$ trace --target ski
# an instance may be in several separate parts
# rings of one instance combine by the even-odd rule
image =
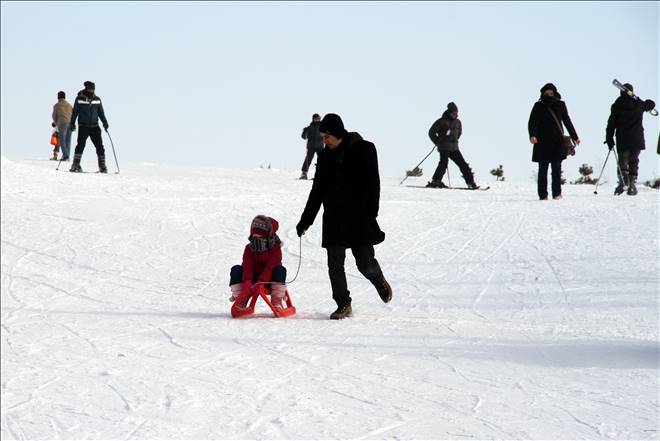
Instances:
[[[475,189],[466,187],[430,187],[423,185],[408,185],[405,187],[414,188],[425,188],[441,190],[464,190],[481,191],[485,191],[490,189],[490,186],[484,187],[480,187]]]
[[[638,101],[643,101],[641,98],[636,95],[630,90],[627,88],[620,82],[616,79],[613,79],[612,84],[620,90],[627,94],[630,97]],[[656,116],[658,115],[658,111],[656,109],[652,109],[648,111],[651,115]]]

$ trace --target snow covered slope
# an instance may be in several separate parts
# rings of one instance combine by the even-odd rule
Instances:
[[[157,165],[122,165],[122,174],[71,174],[46,161],[15,161],[2,158],[1,202],[2,439],[240,439],[244,438],[295,439],[487,439],[658,439],[658,297],[659,291],[658,192],[640,187],[640,195],[613,197],[611,186],[603,186],[595,196],[591,186],[564,186],[564,200],[537,201],[534,183],[496,183],[485,193],[405,187],[425,180],[413,177],[399,187],[400,177],[382,178],[380,223],[388,238],[375,252],[395,292],[392,304],[383,304],[370,284],[358,273],[350,253],[346,263],[355,316],[340,322],[327,320],[334,307],[320,237],[320,216],[300,243],[294,231],[312,182],[296,180],[298,171],[180,168]],[[229,318],[228,272],[240,260],[251,218],[261,212],[280,220],[285,263],[293,279],[302,249],[301,273],[289,288],[299,314],[289,319],[274,319],[261,302],[256,318],[238,320]],[[88,152],[82,167],[93,171],[94,152]]]

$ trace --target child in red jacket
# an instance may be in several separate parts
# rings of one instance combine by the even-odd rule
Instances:
[[[230,274],[230,287],[232,294],[231,300],[236,302],[236,306],[240,309],[245,309],[254,289],[258,287],[257,283],[276,282],[271,284],[271,302],[275,308],[282,309],[286,288],[285,282],[286,278],[286,270],[282,263],[281,241],[276,233],[280,224],[274,219],[263,215],[258,215],[252,221],[250,228],[249,244],[245,246],[243,256],[242,265],[232,266]]]

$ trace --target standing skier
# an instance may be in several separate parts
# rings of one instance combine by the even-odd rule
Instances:
[[[549,165],[552,169],[552,193],[553,199],[561,199],[561,163],[566,157],[563,147],[563,133],[559,124],[563,122],[574,142],[579,146],[580,140],[569,116],[565,102],[561,100],[561,96],[558,92],[556,87],[551,83],[547,83],[540,90],[541,94],[540,99],[533,106],[528,123],[529,140],[533,145],[532,161],[539,164],[537,183],[537,189],[540,200],[548,200],[547,177]]]
[[[80,164],[87,138],[90,137],[96,149],[98,161],[99,173],[107,173],[107,168],[105,162],[105,152],[102,141],[102,135],[101,130],[98,124],[98,118],[102,120],[104,129],[108,129],[109,126],[104,112],[101,100],[95,93],[95,84],[89,80],[84,83],[85,89],[78,92],[73,109],[70,127],[71,132],[75,130],[76,119],[78,118],[79,125],[79,129],[73,162],[70,171],[73,172],[83,172]]]
[[[306,155],[302,167],[302,173],[300,179],[306,179],[308,178],[307,174],[315,153],[319,153],[324,147],[323,142],[320,135],[319,128],[321,121],[320,115],[315,113],[312,118],[312,121],[309,126],[305,127],[302,131],[301,137],[306,140]]]
[[[59,148],[62,155],[61,161],[68,161],[69,159],[71,140],[71,132],[69,128],[71,122],[72,112],[72,105],[65,99],[66,97],[65,92],[59,91],[57,95],[58,101],[53,107],[52,118],[52,126],[58,129],[57,130],[59,135]]]
[[[429,131],[429,136],[431,140],[437,148],[440,155],[439,163],[427,187],[443,188],[447,187],[442,183],[442,179],[447,169],[449,158],[458,166],[469,189],[477,189],[480,187],[475,183],[473,173],[459,149],[458,141],[462,133],[462,124],[458,117],[458,109],[455,103],[449,102],[441,118],[434,122]]]
[[[608,120],[606,130],[606,144],[611,151],[616,145],[618,156],[620,173],[618,172],[619,182],[613,194],[618,195],[624,193],[624,186],[628,186],[627,195],[637,195],[636,182],[638,174],[639,156],[641,152],[645,147],[644,129],[642,124],[644,112],[651,110],[655,107],[655,103],[649,99],[644,101],[635,99],[622,90],[619,96],[611,106],[611,113]],[[633,85],[627,83],[623,85],[632,93]],[[614,141],[616,131],[616,144]]]
[[[388,303],[392,297],[392,290],[385,278],[375,256],[374,245],[383,242],[385,237],[376,220],[379,208],[380,183],[376,148],[373,143],[363,140],[358,133],[346,131],[340,117],[335,114],[327,114],[320,123],[321,136],[326,146],[319,154],[314,180],[304,211],[296,228],[297,234],[300,238],[312,224],[321,206],[324,207],[322,230],[322,247],[327,249],[328,269],[333,296],[338,308],[331,314],[330,319],[342,319],[352,315],[351,299],[347,284],[344,266],[346,251],[349,247],[356,260],[357,268],[374,286],[383,302]]]

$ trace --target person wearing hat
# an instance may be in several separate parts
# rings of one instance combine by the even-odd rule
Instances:
[[[71,140],[71,132],[69,128],[72,116],[72,106],[66,99],[65,92],[59,91],[57,95],[58,101],[53,107],[52,118],[52,126],[57,129],[59,137],[59,145],[57,146],[62,155],[61,161],[68,161],[69,159]],[[55,154],[55,159],[57,159]]]
[[[447,187],[442,181],[444,175],[447,169],[449,158],[458,166],[469,189],[477,189],[480,187],[475,183],[473,173],[471,169],[459,149],[459,139],[462,133],[462,126],[461,122],[458,118],[458,110],[457,105],[453,102],[447,103],[447,108],[439,119],[434,122],[429,131],[429,136],[440,154],[440,160],[431,180],[426,187],[441,188]]]
[[[539,100],[533,105],[528,122],[529,139],[533,147],[532,161],[538,163],[537,190],[540,200],[548,200],[547,177],[549,166],[552,170],[551,174],[552,180],[551,188],[553,199],[562,199],[561,178],[562,161],[567,157],[564,151],[563,130],[561,123],[565,125],[573,141],[579,146],[580,140],[569,115],[566,105],[554,84],[548,82],[540,89],[541,95]]]
[[[98,123],[99,117],[103,124],[104,129],[108,129],[109,126],[103,108],[102,101],[95,93],[95,84],[89,80],[84,83],[84,89],[78,92],[73,108],[70,126],[71,131],[75,130],[76,119],[78,119],[79,129],[71,172],[83,172],[80,164],[87,138],[90,138],[96,149],[99,171],[101,173],[107,173],[107,168],[105,162],[105,152],[102,140],[101,130]]]
[[[308,178],[307,173],[313,159],[314,155],[318,153],[323,149],[324,145],[320,135],[319,128],[321,119],[319,114],[315,113],[312,118],[312,121],[309,126],[305,127],[302,131],[301,137],[306,140],[306,155],[302,167],[302,173],[299,179],[305,180]]]
[[[255,284],[260,283],[274,282],[271,287],[271,302],[275,308],[282,309],[286,290],[286,269],[282,264],[281,240],[276,233],[280,224],[273,218],[263,215],[258,215],[253,218],[250,227],[249,243],[245,246],[243,254],[242,265],[236,265],[231,268],[230,275],[230,288],[232,295],[230,300],[236,302],[236,307],[240,310],[246,309],[249,300],[252,296]]]
[[[380,183],[377,154],[374,144],[363,139],[357,132],[347,132],[340,116],[336,114],[326,114],[322,120],[319,128],[325,147],[319,154],[313,183],[306,205],[296,228],[297,234],[300,238],[313,223],[320,208],[324,207],[322,226],[322,247],[326,248],[328,269],[333,298],[338,308],[330,315],[330,319],[342,319],[352,315],[352,300],[348,289],[344,266],[346,251],[350,247],[360,273],[371,282],[383,302],[388,303],[392,298],[392,290],[375,258],[374,246],[384,241],[385,237],[376,220],[379,211]]]
[[[627,195],[637,195],[636,182],[638,174],[639,158],[641,151],[645,149],[644,129],[642,124],[644,112],[652,110],[656,105],[650,98],[644,101],[631,97],[625,91],[620,91],[620,95],[612,105],[606,128],[606,144],[611,151],[616,146],[618,155],[620,174],[618,171],[619,182],[613,194],[621,195],[627,185]],[[633,86],[627,82],[624,86],[633,93]]]

